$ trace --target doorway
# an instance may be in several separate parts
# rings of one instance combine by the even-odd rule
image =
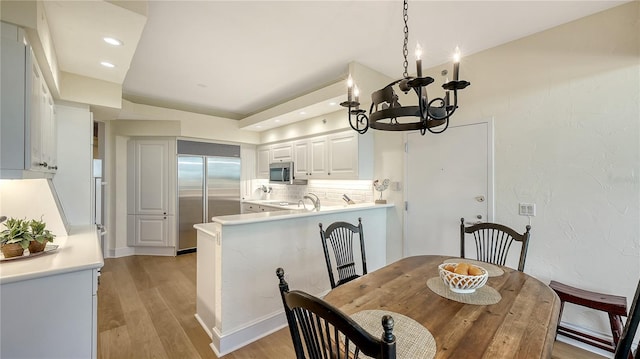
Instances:
[[[403,251],[405,256],[432,254],[459,256],[460,250],[459,232],[460,218],[464,217],[466,222],[493,221],[493,119],[451,126],[443,134],[422,136],[419,132],[407,133],[406,173],[405,241]]]

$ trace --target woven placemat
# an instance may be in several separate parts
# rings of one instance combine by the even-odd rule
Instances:
[[[462,262],[475,265],[475,266],[479,266],[487,270],[489,277],[494,277],[503,275],[504,271],[496,265],[489,263],[470,259],[464,258],[452,258],[444,261],[444,263],[460,263]]]
[[[398,359],[429,359],[434,357],[436,353],[436,343],[434,337],[424,326],[412,319],[399,313],[380,310],[365,310],[352,314],[350,317],[371,334],[377,338],[381,338],[383,333],[381,320],[384,315],[390,315],[394,321],[393,333],[396,338],[396,354]],[[370,357],[363,356],[365,359]]]
[[[445,298],[466,304],[481,305],[490,305],[498,303],[501,299],[500,293],[492,287],[485,285],[475,290],[475,292],[463,294],[451,291],[444,283],[440,277],[433,277],[427,281],[427,286],[435,293]]]

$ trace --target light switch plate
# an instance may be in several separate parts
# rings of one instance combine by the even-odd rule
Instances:
[[[536,216],[536,205],[533,203],[519,203],[519,215],[524,216]]]

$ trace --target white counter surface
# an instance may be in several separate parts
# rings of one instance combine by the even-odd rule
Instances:
[[[373,209],[393,207],[395,204],[385,204],[364,203],[360,204],[329,206],[321,206],[320,211],[306,211],[301,209],[283,210],[255,213],[248,213],[244,214],[213,217],[211,221],[225,225],[234,225],[251,223],[280,220],[301,217],[306,217],[324,215],[330,213],[357,211],[365,209]],[[263,203],[272,206],[277,206],[272,203],[257,201],[244,201],[258,204]],[[202,225],[198,225],[197,229],[204,229],[207,227]]]
[[[88,225],[86,226],[76,226],[71,228],[68,236],[60,236],[55,238],[52,244],[59,245],[58,249],[50,253],[43,254],[33,258],[26,258],[0,262],[0,284],[8,283],[37,278],[58,274],[93,268],[101,268],[104,264],[102,252],[95,225]]]

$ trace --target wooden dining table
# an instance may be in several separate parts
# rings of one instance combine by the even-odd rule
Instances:
[[[407,257],[331,290],[323,299],[350,315],[365,310],[381,310],[400,314],[416,321],[426,328],[433,336],[436,346],[435,358],[454,358],[461,359],[484,358],[551,358],[560,307],[559,298],[549,286],[528,274],[506,267],[498,267],[504,271],[502,275],[489,277],[486,284],[499,292],[501,299],[496,304],[488,305],[466,304],[439,296],[427,286],[427,280],[439,276],[438,265],[453,257],[446,256],[424,255]]]

